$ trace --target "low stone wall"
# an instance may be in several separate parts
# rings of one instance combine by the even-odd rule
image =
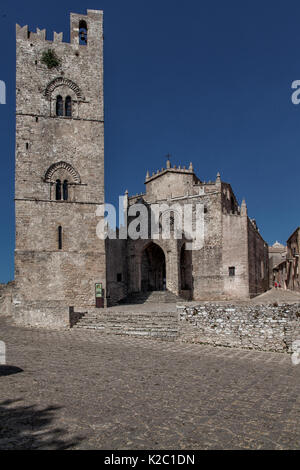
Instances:
[[[24,305],[14,305],[13,310],[13,314],[14,322],[19,325],[38,327],[42,327],[59,329],[63,328],[64,329],[70,327],[71,320],[70,316],[69,307],[62,301],[45,301],[41,302],[35,302]]]
[[[235,347],[268,351],[283,352],[292,352],[292,342],[300,338],[300,304],[272,306],[261,305],[261,306],[251,306],[222,305],[209,303],[195,307],[178,307],[180,322],[180,341],[184,342],[201,343],[219,346]]]

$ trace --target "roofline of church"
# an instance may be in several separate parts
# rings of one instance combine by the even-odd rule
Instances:
[[[169,172],[172,173],[188,174],[196,176],[199,179],[195,174],[194,170],[187,169],[183,168],[169,168],[165,169],[163,167],[161,171],[159,171],[151,176],[146,176],[146,179],[144,184],[146,184],[151,181]]]

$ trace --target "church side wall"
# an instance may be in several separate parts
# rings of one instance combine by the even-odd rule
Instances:
[[[269,286],[269,263],[268,246],[256,229],[254,227],[249,218],[248,221],[248,246],[249,268],[249,285],[250,297],[256,296],[268,290]]]
[[[221,270],[222,260],[222,223],[221,200],[221,193],[217,190],[213,193],[209,193],[201,198],[201,202],[205,204],[206,212],[204,215],[204,245],[200,250],[196,250],[192,252],[193,276],[194,300],[209,300],[217,298],[222,298],[223,294],[223,282]]]
[[[236,214],[223,214],[223,238],[222,261],[222,274],[224,281],[224,293],[228,299],[241,298],[249,298],[249,285],[248,262],[248,248],[247,225],[247,217]],[[229,269],[234,268],[236,274],[230,275]]]

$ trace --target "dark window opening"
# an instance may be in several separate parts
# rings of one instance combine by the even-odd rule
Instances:
[[[60,96],[57,96],[56,101],[56,115],[59,116],[63,116],[63,100],[62,96],[58,95]]]
[[[62,248],[62,226],[59,226],[58,229],[58,249],[61,250]]]
[[[171,212],[170,215],[170,228],[173,232],[174,228],[175,222],[175,217],[174,212]]]
[[[36,122],[38,122],[38,117],[36,117]]]
[[[117,282],[122,282],[122,273],[117,273]]]
[[[235,202],[233,197],[231,195],[231,211],[234,215],[235,211]]]
[[[58,180],[56,180],[56,200],[61,200],[61,182],[58,178]]]
[[[63,185],[63,200],[66,201],[68,200],[68,180],[64,180]]]
[[[65,116],[70,117],[72,116],[72,100],[70,96],[67,96],[65,102]]]
[[[27,142],[26,144],[26,150],[30,149],[29,148],[29,144]]]
[[[233,277],[234,275],[235,277],[235,267],[229,267],[229,276]]]
[[[208,211],[207,207],[205,205],[204,210],[205,215]]]
[[[83,20],[82,19],[79,23],[79,44],[82,45],[86,45],[87,43],[87,23]]]

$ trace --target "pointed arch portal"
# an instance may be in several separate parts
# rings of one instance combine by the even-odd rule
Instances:
[[[151,242],[144,250],[142,253],[141,264],[141,290],[145,292],[148,291],[161,291],[166,290],[166,263],[164,251],[155,243]]]

